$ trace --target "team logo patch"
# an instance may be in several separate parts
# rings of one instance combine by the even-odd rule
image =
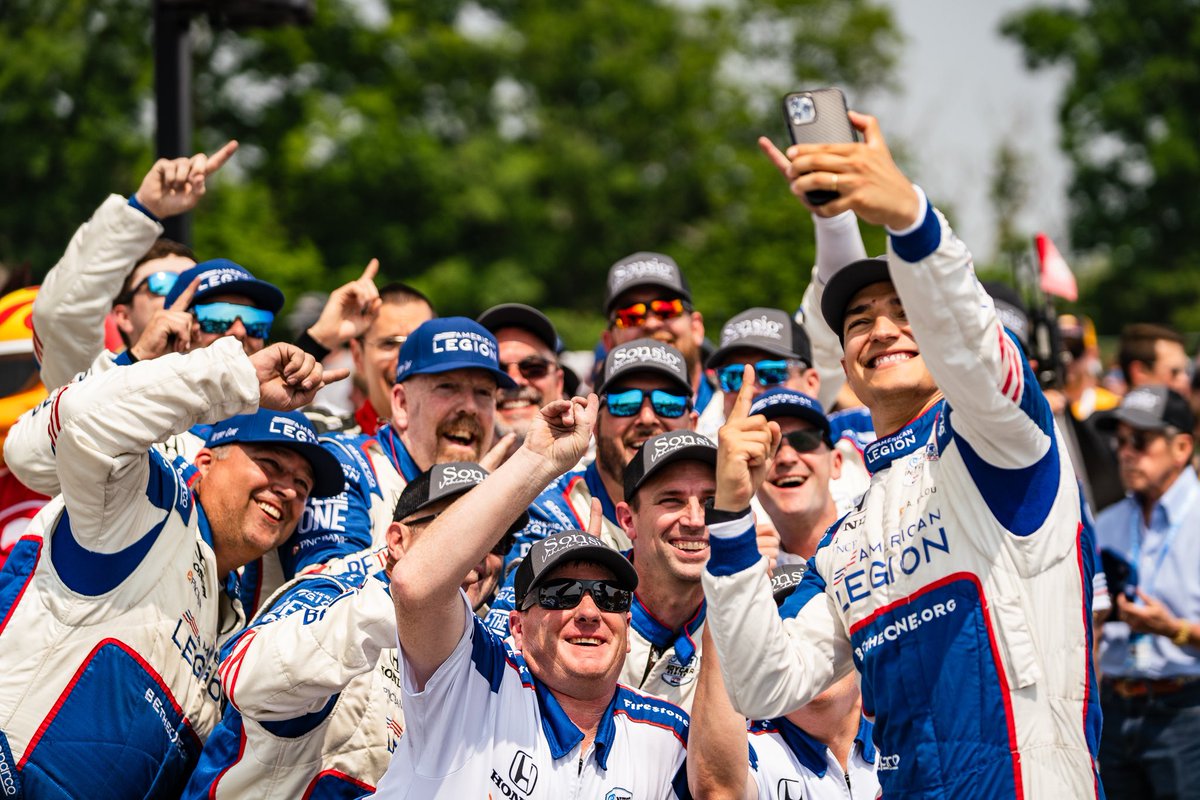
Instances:
[[[536,784],[538,769],[531,756],[524,751],[518,750],[510,766],[509,775],[510,779],[517,790],[525,794],[531,794]]]
[[[605,796],[605,800],[633,800],[633,795],[631,791],[620,787],[617,787],[610,790]]]
[[[677,654],[672,653],[663,673],[662,680],[669,685],[675,687],[687,685],[694,681],[697,673],[699,658],[694,656],[688,663],[681,662]]]
[[[778,782],[777,789],[777,797],[781,800],[803,800],[803,793],[801,783],[793,779],[783,778]]]

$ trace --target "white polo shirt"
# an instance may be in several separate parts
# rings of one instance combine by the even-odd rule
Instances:
[[[872,724],[866,720],[862,721],[847,763],[848,770],[844,771],[837,759],[828,747],[785,718],[750,722],[748,729],[752,773],[757,784],[760,800],[874,800],[882,795],[876,772],[877,754],[871,740]]]

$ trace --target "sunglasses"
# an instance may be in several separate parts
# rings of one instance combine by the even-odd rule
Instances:
[[[406,335],[397,335],[395,336],[382,337],[371,341],[370,344],[376,348],[388,352],[397,352],[408,338]]]
[[[194,306],[192,311],[199,324],[201,331],[210,334],[224,334],[240,318],[249,337],[264,339],[269,337],[271,326],[275,316],[272,312],[250,306],[221,302]]]
[[[594,580],[561,578],[549,581],[527,595],[522,605],[522,611],[527,610],[536,604],[547,610],[567,610],[575,608],[580,604],[585,593],[590,594],[598,609],[605,612],[620,613],[629,611],[632,599],[632,592],[617,587],[607,580],[599,579]]]
[[[136,294],[144,285],[149,292],[157,296],[166,297],[174,286],[178,278],[178,273],[166,272],[155,272],[143,278],[133,289],[131,294]]]
[[[493,546],[489,552],[494,555],[505,556],[511,550],[517,532],[523,528],[520,519],[515,523],[505,533]],[[430,524],[444,512],[437,512],[402,522],[406,527],[422,526]]]
[[[651,312],[665,322],[680,316],[689,309],[682,299],[677,298],[669,300],[654,300],[647,303],[635,303],[623,308],[615,309],[614,314],[614,320],[616,328],[633,328],[643,326]]]
[[[507,374],[511,367],[515,365],[518,369],[521,376],[527,380],[536,380],[546,377],[554,363],[547,359],[537,356],[531,355],[517,362],[499,362],[499,369]]]
[[[796,362],[783,359],[759,360],[752,365],[754,369],[756,382],[764,387],[782,384],[787,380],[790,366]],[[741,388],[745,364],[730,364],[717,369],[717,375],[719,384],[722,390],[727,393],[739,392]]]
[[[825,441],[821,431],[810,429],[791,431],[782,435],[782,439],[798,453],[806,453],[816,451]]]
[[[628,389],[607,392],[603,398],[610,414],[616,417],[633,417],[640,411],[648,394],[654,414],[668,418],[680,418],[691,408],[691,397],[658,389],[648,391],[640,389]]]
[[[1145,452],[1155,440],[1165,435],[1163,431],[1143,430],[1135,429],[1131,435],[1121,434],[1117,434],[1115,438],[1117,449],[1124,447],[1129,447],[1138,452]]]

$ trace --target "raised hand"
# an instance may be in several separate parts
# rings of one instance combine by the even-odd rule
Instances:
[[[718,434],[717,485],[714,505],[716,509],[727,511],[740,511],[748,507],[751,499],[765,478],[768,463],[779,447],[781,434],[778,423],[766,420],[762,415],[749,415],[754,393],[754,371],[752,366],[745,365],[742,385],[726,423],[721,427]]]
[[[187,311],[202,277],[198,276],[187,287],[171,306],[156,311],[147,324],[140,337],[130,346],[130,354],[138,361],[150,360],[170,352],[188,352],[191,348],[193,321],[191,313]]]
[[[577,396],[570,400],[554,400],[542,408],[537,418],[533,421],[524,441],[522,448],[543,458],[556,473],[560,474],[573,467],[586,452],[598,413],[599,403],[596,394],[589,394],[586,400]]]
[[[372,258],[359,278],[340,287],[332,292],[318,319],[308,330],[309,336],[328,350],[334,350],[365,332],[377,317],[382,303],[374,280],[379,268],[378,259]]]
[[[191,211],[205,193],[207,178],[217,172],[238,148],[237,140],[231,140],[211,156],[199,153],[189,158],[159,159],[145,176],[135,195],[138,202],[157,218],[164,219]]]
[[[602,504],[599,498],[593,497],[590,502],[588,522],[586,532],[591,535],[598,538],[602,538],[604,516]]]
[[[318,390],[329,384],[348,376],[349,370],[343,369],[325,371],[318,361],[298,347],[285,343],[276,343],[250,356],[250,360],[256,371],[260,387],[260,407],[280,411],[294,410],[311,403]]]

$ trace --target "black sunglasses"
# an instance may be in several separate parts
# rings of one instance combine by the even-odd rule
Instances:
[[[549,581],[527,594],[522,605],[522,610],[527,610],[536,604],[547,610],[568,610],[577,607],[581,602],[585,593],[590,594],[598,609],[605,612],[621,613],[629,611],[633,594],[628,590],[618,588],[608,580],[598,579],[593,580],[561,578]]]
[[[783,434],[782,438],[790,446],[799,453],[813,452],[818,449],[824,441],[821,431],[810,429],[796,430]]]

